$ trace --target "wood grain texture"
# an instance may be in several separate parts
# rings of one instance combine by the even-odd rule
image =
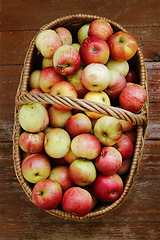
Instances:
[[[158,240],[160,233],[160,143],[160,64],[159,60],[160,52],[160,22],[159,13],[160,5],[157,0],[130,1],[126,0],[119,1],[115,0],[111,1],[99,0],[83,0],[63,1],[48,0],[44,1],[38,0],[29,0],[25,1],[19,0],[1,0],[1,18],[0,35],[1,39],[0,58],[0,240],[33,240],[37,239],[44,240],[68,240],[72,239],[79,240],[127,240]],[[14,170],[12,154],[12,139],[14,119],[14,115],[15,97],[26,53],[29,46],[30,42],[41,26],[51,21],[64,16],[78,13],[90,14],[101,16],[112,20],[119,23],[128,31],[134,35],[143,53],[146,64],[148,79],[149,113],[148,127],[144,149],[138,172],[132,189],[126,201],[116,210],[106,216],[85,222],[76,222],[69,220],[64,220],[53,216],[39,209],[28,200],[16,177]]]

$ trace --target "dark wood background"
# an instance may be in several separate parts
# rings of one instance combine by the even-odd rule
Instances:
[[[1,28],[0,32],[1,36],[0,59],[0,239],[26,239],[60,240],[78,239],[82,240],[87,239],[91,240],[112,239],[114,240],[121,239],[141,240],[146,239],[154,240],[159,239],[160,233],[160,2],[156,0],[145,0],[141,1],[133,0],[114,0],[110,1],[102,0],[74,0],[70,1],[50,0],[1,0],[0,3]],[[13,165],[12,152],[12,138],[14,118],[14,101],[17,88],[19,83],[19,79],[23,66],[24,58],[30,42],[41,26],[60,17],[77,13],[82,13],[102,16],[117,22],[127,29],[137,39],[138,43],[142,50],[145,59],[148,77],[149,111],[149,116],[148,129],[142,158],[137,176],[135,180],[133,188],[127,200],[115,211],[104,217],[85,222],[75,222],[61,219],[52,216],[34,206],[27,198],[16,178]]]

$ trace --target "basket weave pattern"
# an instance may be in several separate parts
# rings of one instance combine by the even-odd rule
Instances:
[[[97,16],[80,14],[63,17],[51,22],[43,26],[36,35],[31,42],[25,58],[24,65],[21,75],[15,101],[15,114],[13,134],[13,155],[14,167],[17,178],[20,184],[27,195],[30,201],[32,201],[31,197],[32,191],[32,187],[24,178],[21,171],[21,153],[19,145],[19,137],[21,133],[21,127],[18,120],[19,110],[22,105],[30,102],[49,103],[51,104],[54,103],[61,105],[67,106],[84,111],[89,111],[112,116],[119,119],[123,119],[133,123],[137,126],[137,136],[132,162],[129,173],[126,180],[124,185],[124,189],[122,195],[114,202],[110,204],[104,203],[104,204],[93,209],[90,213],[83,217],[77,217],[69,214],[65,212],[60,208],[58,208],[53,210],[45,211],[55,216],[67,219],[72,219],[80,221],[84,221],[93,218],[101,217],[108,213],[112,211],[121,205],[128,196],[133,184],[139,165],[142,156],[147,128],[148,114],[148,98],[139,114],[135,114],[120,108],[111,106],[107,106],[99,103],[87,101],[82,99],[77,99],[69,97],[55,95],[51,95],[46,93],[36,93],[29,94],[27,88],[28,90],[28,82],[30,74],[35,68],[35,62],[39,60],[40,56],[36,48],[35,43],[36,36],[42,31],[48,29],[54,29],[60,26],[66,27],[70,30],[74,37],[81,26],[87,23],[89,23],[96,19],[104,19],[108,21],[116,32],[120,30],[126,31],[123,27],[116,23],[108,19]],[[144,61],[143,56],[140,49],[138,48],[136,55],[133,57],[132,62],[138,70],[140,82],[140,85],[144,87],[147,92],[147,77],[145,65]]]

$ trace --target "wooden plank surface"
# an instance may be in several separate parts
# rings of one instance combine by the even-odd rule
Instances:
[[[48,0],[44,1],[38,0],[29,0],[25,1],[19,0],[1,0],[1,25],[0,34],[1,38],[0,59],[0,240],[47,239],[45,240],[55,239],[68,240],[72,239],[79,240],[109,240],[123,240],[127,239],[134,240],[142,240],[149,239],[158,240],[160,235],[160,145],[160,64],[159,60],[160,52],[160,19],[159,14],[160,4],[157,0],[131,1],[125,0],[119,1],[115,0],[111,1],[99,0],[84,0],[62,1]],[[99,218],[85,222],[76,222],[69,220],[64,220],[53,216],[39,209],[28,200],[17,179],[14,170],[12,155],[12,139],[14,119],[14,105],[15,97],[24,60],[30,42],[41,26],[57,18],[76,13],[90,14],[105,17],[120,24],[136,37],[138,43],[142,50],[146,64],[148,79],[149,111],[149,116],[148,127],[144,149],[138,172],[131,192],[126,201],[117,209],[105,217]]]

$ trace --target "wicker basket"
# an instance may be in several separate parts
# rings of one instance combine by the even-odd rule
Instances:
[[[102,105],[104,104],[90,102],[80,99],[76,99],[68,97],[50,95],[46,93],[42,94],[41,93],[35,94],[29,94],[27,90],[29,76],[32,71],[36,69],[35,62],[41,61],[41,57],[36,48],[35,41],[36,35],[30,44],[24,63],[24,67],[20,79],[20,81],[15,101],[15,109],[13,137],[13,156],[15,173],[20,184],[30,201],[32,201],[31,197],[32,191],[32,185],[25,180],[21,171],[21,151],[19,145],[19,137],[21,133],[21,129],[18,118],[19,110],[22,105],[30,102],[49,103],[54,103],[67,106],[70,106],[76,109],[94,112],[112,116],[120,119],[124,119],[135,124],[137,127],[137,135],[134,152],[131,165],[130,170],[127,176],[124,180],[124,189],[122,195],[117,200],[112,203],[103,203],[99,205],[84,217],[76,217],[65,212],[59,207],[53,210],[45,211],[50,214],[65,219],[73,219],[79,221],[83,221],[104,216],[117,208],[124,202],[132,188],[135,177],[138,170],[139,164],[142,156],[147,128],[148,112],[148,98],[139,114],[135,114],[117,107]],[[97,19],[105,19],[101,17],[90,15],[78,14],[76,15],[72,15],[57,19],[43,26],[38,32],[48,29],[55,29],[56,27],[63,26],[67,28],[71,31],[74,40],[76,40],[77,30],[83,25]],[[139,75],[140,83],[147,91],[147,75],[143,56],[139,48],[138,48],[137,52],[130,62],[137,70]],[[115,32],[119,30],[127,31],[122,26],[110,20],[106,19],[111,25]]]

